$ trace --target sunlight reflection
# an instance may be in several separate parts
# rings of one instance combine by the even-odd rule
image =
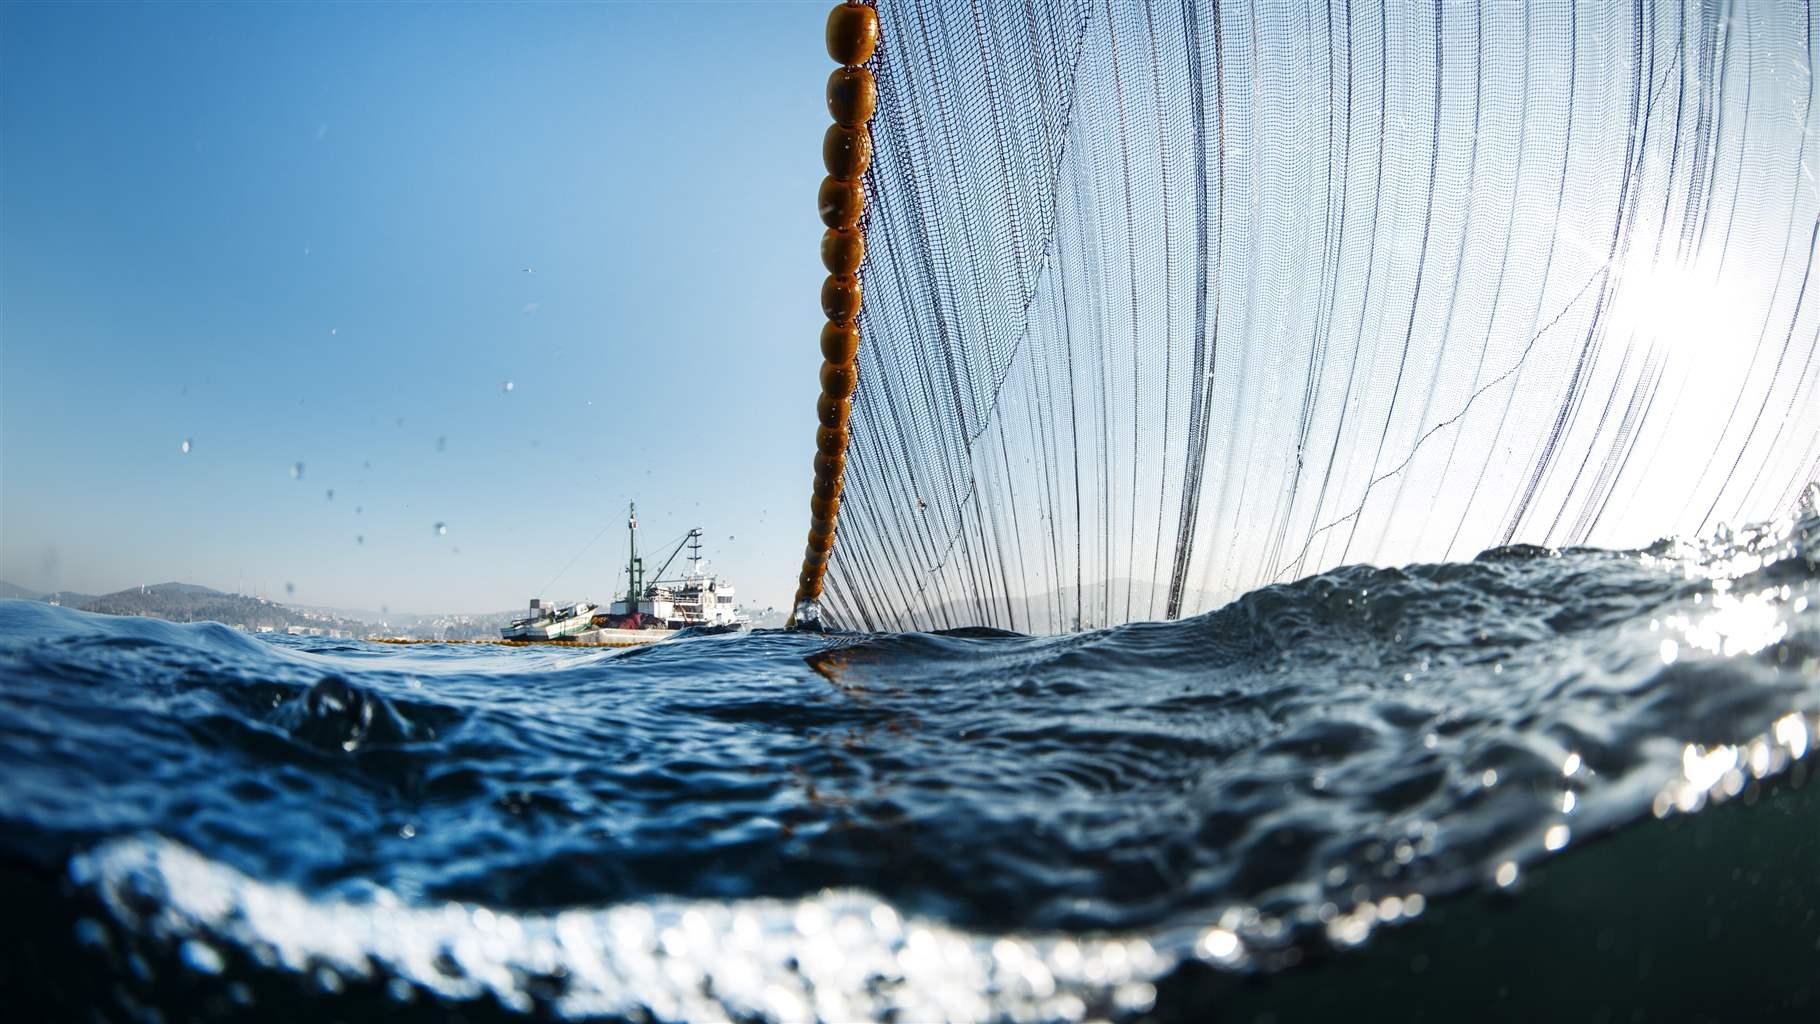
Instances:
[[[1735,273],[1722,279],[1716,273],[1672,262],[1658,262],[1650,266],[1638,261],[1625,264],[1611,304],[1612,327],[1620,335],[1634,332],[1640,340],[1654,345],[1673,356],[1697,360],[1730,359],[1739,326],[1734,310],[1753,304],[1751,282],[1738,279]]]

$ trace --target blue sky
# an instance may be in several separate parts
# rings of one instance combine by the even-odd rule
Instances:
[[[636,499],[647,548],[701,525],[715,569],[733,578],[744,600],[783,606],[792,589],[806,523],[819,331],[816,192],[828,61],[821,42],[825,3],[0,5],[0,578],[33,588],[102,591],[173,578],[313,604],[420,611],[489,611],[522,605],[606,526],[606,533],[543,596],[607,598],[624,553],[623,507]]]

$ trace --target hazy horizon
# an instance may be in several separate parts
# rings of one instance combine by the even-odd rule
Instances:
[[[520,606],[529,596],[606,598],[625,559],[625,506],[637,500],[646,562],[691,526],[705,528],[704,551],[746,604],[785,606],[794,584],[807,517],[817,364],[820,141],[826,122],[822,5],[776,4],[516,6],[8,5],[0,10],[0,579],[33,589],[103,593],[143,581],[193,582],[315,605],[478,613]]]
[[[65,589],[50,591],[37,591],[27,587],[20,587],[32,595],[30,600],[59,595],[74,595],[91,598],[100,598],[152,587],[199,585],[226,595],[261,599],[303,611],[318,611],[361,616],[425,617],[460,616],[475,618],[500,615],[524,615],[524,602],[508,607],[474,610],[321,604],[297,600],[279,590],[275,592],[263,587],[221,586],[204,581],[174,580],[148,580],[143,582],[111,587],[103,591],[86,591]],[[772,610],[782,612],[780,606],[766,602],[754,602],[741,597],[737,606],[750,610]],[[610,592],[592,597],[596,604],[604,605],[617,595]],[[14,581],[0,578],[0,586],[21,586]],[[17,599],[15,595],[0,591],[0,600]]]

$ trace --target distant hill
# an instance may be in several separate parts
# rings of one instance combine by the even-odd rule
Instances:
[[[397,629],[428,628],[455,621],[489,623],[504,625],[515,619],[523,618],[526,613],[524,609],[473,614],[403,612],[386,609],[380,610],[294,604],[289,606],[298,610],[366,622],[385,623]]]
[[[53,603],[71,607],[77,607],[95,599],[95,595],[64,591],[56,591],[48,593],[37,592],[0,579],[0,600],[26,600]]]
[[[164,583],[125,590],[94,598],[81,605],[82,610],[106,614],[143,616],[176,621],[213,621],[254,631],[265,629],[280,631],[292,627],[341,631],[354,635],[365,635],[372,629],[364,622],[302,611],[260,598],[227,593],[194,584]]]
[[[479,615],[396,613],[288,605],[190,583],[169,582],[132,588],[100,596],[67,592],[42,593],[0,580],[0,600],[27,600],[51,602],[96,613],[152,617],[180,622],[215,621],[251,632],[266,630],[281,632],[294,629],[346,634],[355,637],[379,635],[439,640],[498,639],[502,626],[523,615],[523,611],[504,611]]]
[[[200,585],[176,582],[167,582],[159,584],[143,586],[139,590],[168,594],[220,596],[226,596],[224,592]]]

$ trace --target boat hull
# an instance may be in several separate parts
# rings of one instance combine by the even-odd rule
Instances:
[[[667,629],[622,629],[606,627],[589,630],[576,635],[573,639],[580,644],[595,644],[609,646],[633,646],[655,643],[675,635],[679,631]]]
[[[592,628],[592,608],[585,613],[558,619],[515,623],[501,631],[502,639],[540,641],[569,639]]]

